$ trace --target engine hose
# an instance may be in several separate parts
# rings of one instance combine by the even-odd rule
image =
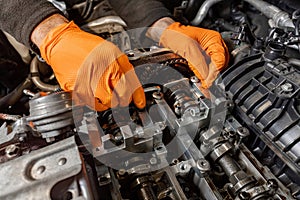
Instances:
[[[211,7],[217,3],[221,2],[222,1],[224,0],[206,0],[201,6],[197,13],[196,17],[191,21],[191,24],[195,26],[199,26],[200,24],[206,16]]]
[[[288,27],[293,28],[295,27],[292,20],[289,16],[289,14],[283,11],[277,7],[266,2],[261,0],[243,0],[248,3],[254,7],[263,14],[270,19],[272,19],[277,27]]]
[[[32,80],[35,85],[40,89],[44,91],[56,91],[60,89],[59,85],[53,85],[47,84],[41,81],[39,71],[38,65],[39,67],[39,62],[37,58],[38,57],[34,57],[31,62],[30,67],[30,71]]]
[[[10,106],[12,106],[21,98],[23,94],[23,90],[26,89],[30,88],[32,85],[32,81],[30,77],[27,77],[23,83],[22,83],[13,90],[12,92],[5,96],[0,99],[0,111],[4,111],[6,109]]]

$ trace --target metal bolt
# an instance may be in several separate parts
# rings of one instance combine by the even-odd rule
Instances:
[[[101,150],[100,147],[96,147],[95,150],[96,152],[97,150],[97,152]]]
[[[161,100],[163,96],[164,95],[160,92],[153,92],[153,95],[152,93],[153,98],[158,99],[156,100]]]
[[[197,168],[203,173],[207,173],[206,172],[210,171],[210,164],[207,160],[203,159],[199,159],[196,164]]]
[[[120,176],[124,176],[126,174],[126,170],[124,169],[120,169],[118,172],[118,173]]]
[[[282,85],[281,88],[283,92],[292,92],[293,90],[293,85],[289,83],[286,83]]]
[[[174,165],[179,163],[179,160],[177,159],[173,159],[172,162],[173,166]]]
[[[155,158],[151,158],[149,162],[150,162],[151,165],[153,165],[157,164],[157,159]]]
[[[268,188],[276,190],[278,188],[278,184],[276,180],[273,179],[269,179],[269,181],[268,179],[266,184]]]
[[[236,135],[236,133],[232,131],[230,131],[229,133],[228,131],[228,135],[230,138],[234,138]]]
[[[191,165],[188,163],[181,163],[177,166],[179,167],[179,172],[182,173],[186,173],[190,171]]]
[[[55,138],[53,137],[48,137],[47,139],[46,137],[46,142],[49,143],[56,141],[55,140]]]
[[[197,108],[193,108],[189,110],[191,111],[190,112],[191,116],[195,117],[196,116],[200,114],[200,110]]]
[[[237,141],[235,143],[235,148],[238,149],[238,148],[242,142],[243,138],[245,138],[249,136],[250,134],[248,129],[244,127],[238,127],[236,133],[237,131],[238,136],[239,136]]]
[[[144,135],[144,131],[143,127],[139,126],[137,126],[135,131],[134,131],[136,135],[140,138],[142,138]]]
[[[157,123],[159,126],[160,130],[164,130],[166,127],[166,126],[165,122],[159,122]]]
[[[159,146],[155,147],[155,150],[158,151],[163,151],[164,149],[164,147],[162,146]]]
[[[190,78],[191,82],[196,83],[200,82],[199,81],[199,79],[195,76],[193,76]]]
[[[6,155],[8,158],[12,158],[18,155],[19,153],[20,148],[16,145],[12,144],[12,145],[7,146],[5,150]]]
[[[126,56],[130,57],[134,57],[135,56],[134,52],[130,51],[125,53],[128,55]]]
[[[248,136],[250,135],[248,134],[250,134],[248,129],[244,127],[238,127],[237,130],[238,135],[242,138],[244,138]]]
[[[174,105],[175,108],[179,108],[180,109],[181,108],[181,104],[179,102],[175,102]]]
[[[157,46],[151,46],[150,49],[150,51],[156,50],[160,48]]]
[[[181,114],[181,104],[179,102],[175,102],[174,106],[175,108],[175,113],[179,115]]]
[[[24,136],[20,136],[19,139],[20,142],[24,142],[25,141],[25,137]]]
[[[34,97],[36,94],[27,89],[25,89],[24,88],[23,93],[28,96]]]

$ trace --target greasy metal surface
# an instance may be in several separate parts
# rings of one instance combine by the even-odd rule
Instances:
[[[73,176],[77,175],[82,170],[82,163],[77,146],[73,137],[71,137],[41,149],[32,152],[28,154],[6,163],[0,164],[0,186],[1,190],[0,195],[0,199],[50,199],[50,193],[53,186],[59,182]]]
[[[67,92],[61,92],[57,93],[53,93],[49,95],[36,98],[29,101],[30,109],[30,116],[26,118],[28,122],[32,122],[35,127],[36,127],[37,131],[41,132],[44,138],[48,138],[53,137],[59,135],[63,133],[63,129],[74,124],[73,118],[72,107],[73,105],[71,93]]]

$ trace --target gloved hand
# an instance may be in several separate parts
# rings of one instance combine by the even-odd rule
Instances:
[[[139,109],[145,107],[145,95],[140,83],[126,55],[121,52],[115,45],[97,36],[84,32],[72,22],[62,24],[51,30],[46,36],[40,46],[40,51],[42,56],[45,60],[53,69],[57,79],[62,89],[69,91],[73,91],[73,96],[80,101],[99,111],[105,110],[111,107],[122,106],[126,106],[132,100]]]
[[[203,88],[207,88],[211,86],[213,82],[216,78],[219,73],[228,63],[229,57],[228,50],[221,36],[218,32],[201,28],[190,26],[184,26],[177,22],[174,22],[164,31],[160,37],[160,45],[161,45],[170,49],[187,59],[190,68],[200,80]],[[212,62],[207,62],[207,57],[203,51],[204,50],[208,56],[210,56]]]

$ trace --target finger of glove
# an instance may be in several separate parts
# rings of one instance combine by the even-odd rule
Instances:
[[[223,42],[220,41],[220,44],[216,43],[217,44],[210,45],[206,51],[207,53],[211,58],[212,62],[216,65],[216,69],[220,71],[221,70],[226,67],[227,64],[229,59],[227,58],[229,57],[227,47],[222,44]]]
[[[229,57],[228,50],[225,44],[221,46],[220,44],[214,44],[209,47],[207,51],[208,53],[211,57],[211,61],[212,61],[209,65],[209,72],[207,77],[205,80],[205,85],[203,85],[204,88],[208,88],[212,85],[214,81],[217,77],[221,70],[225,68],[227,66],[228,62],[229,59],[227,58]],[[223,43],[223,41],[220,42]]]
[[[129,71],[128,71],[122,75],[122,76],[117,82],[113,82],[114,88],[114,94],[112,100],[112,107],[114,107],[118,105],[123,107],[128,105],[131,102],[132,98],[135,104],[138,108],[142,108],[146,105],[145,95],[140,83],[133,69]]]
[[[190,37],[183,33],[176,31],[167,29],[163,33],[160,39],[160,44],[172,50],[176,53],[185,58],[189,63],[189,65],[191,69],[200,80],[205,80],[208,75],[209,70],[208,67],[208,61],[206,58],[206,54],[198,42],[198,41]]]
[[[99,111],[104,111],[109,109],[111,107],[102,104],[100,100],[97,98],[95,98],[94,107],[92,109]]]
[[[117,98],[113,97],[112,102],[112,107],[119,105],[122,106],[126,106],[131,102],[132,98],[137,107],[140,108],[144,107],[145,103],[145,98],[143,90],[139,89],[141,88],[141,84],[136,75],[132,65],[130,63],[127,56],[125,55],[121,55],[116,61],[120,67],[120,72],[122,72],[121,78],[119,80],[115,79],[112,79],[112,84],[114,89],[114,94]]]
[[[91,59],[87,59],[79,70],[74,89],[73,93],[77,93],[77,97],[80,97],[79,102],[84,103],[89,106],[93,109],[101,110],[111,107],[112,87],[110,76],[111,76],[111,71],[108,69],[105,70],[105,67],[102,67],[97,60],[100,61],[96,58]],[[115,76],[115,80],[120,78]]]
[[[146,104],[146,99],[145,94],[143,88],[144,87],[139,86],[141,87],[139,87],[134,91],[133,96],[133,101],[137,108],[141,109],[145,108]]]
[[[116,46],[109,42],[105,41],[100,44],[95,48],[92,51],[87,57],[80,68],[78,73],[74,90],[78,93],[84,98],[88,105],[94,108],[97,107],[111,107],[111,101],[113,90],[113,81],[118,81],[121,77],[123,72],[121,70],[118,62],[118,58],[124,55]],[[95,105],[95,103],[100,104],[102,105]],[[94,101],[96,97],[98,100]]]
[[[212,61],[209,66],[209,74],[205,81],[206,84],[204,88],[209,88],[213,83],[217,77],[220,72],[217,68],[215,64]]]

